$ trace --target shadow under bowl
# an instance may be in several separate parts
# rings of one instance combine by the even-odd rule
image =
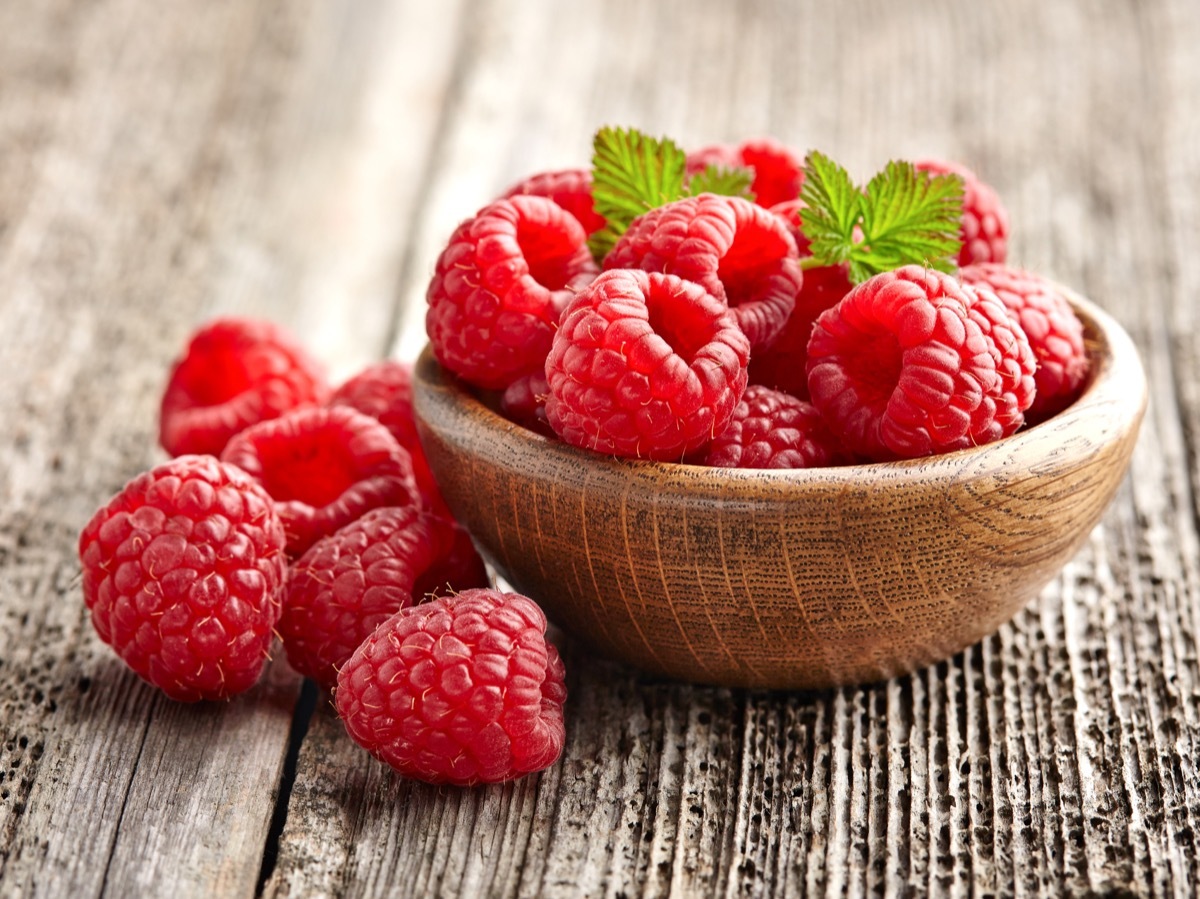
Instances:
[[[993,633],[1035,597],[1082,545],[1112,499],[1128,467],[1147,399],[1146,379],[1133,342],[1116,321],[1089,302],[1072,294],[1092,366],[1088,384],[1076,402],[1053,418],[993,444],[915,460],[804,470],[738,470],[612,458],[549,440],[503,418],[437,363],[428,347],[415,365],[413,387],[418,428],[434,474],[448,504],[504,578],[538,602],[557,625],[599,652],[658,675],[697,683],[772,688],[821,688],[887,679],[942,660]]]

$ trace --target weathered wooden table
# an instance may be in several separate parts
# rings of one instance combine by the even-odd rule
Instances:
[[[1200,887],[1200,659],[1200,447],[1200,15],[1189,0],[791,3],[784,0],[639,2],[210,0],[45,0],[0,4],[0,763],[0,896],[588,895],[1193,895]],[[230,310],[273,318],[297,332],[339,377],[388,354],[410,359],[422,343],[423,289],[440,245],[455,224],[512,181],[540,169],[586,163],[595,126],[633,124],[691,145],[771,133],[796,148],[821,147],[864,177],[892,156],[939,155],[967,161],[1000,190],[1014,219],[1013,260],[1073,285],[1119,317],[1142,350],[1153,392],[1131,476],[1085,548],[1029,608],[992,637],[945,663],[884,685],[814,694],[733,691],[651,680],[569,644],[568,744],[562,761],[543,775],[494,789],[434,789],[396,777],[351,744],[325,702],[278,660],[253,693],[225,705],[178,706],[138,682],[93,633],[81,600],[75,539],[94,507],[163,455],[155,445],[157,401],[168,364],[199,321]]]

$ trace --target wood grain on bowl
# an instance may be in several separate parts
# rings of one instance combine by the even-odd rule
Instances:
[[[543,438],[499,416],[436,363],[428,349],[415,367],[414,400],[422,440],[446,500],[513,587],[537,600],[557,624],[598,651],[653,673],[699,683],[780,688],[814,688],[884,679],[941,660],[988,635],[1030,601],[1074,554],[1102,515],[1126,472],[1146,402],[1146,380],[1132,342],[1110,317],[1082,298],[1073,298],[1084,327],[1093,371],[1084,394],[1063,413],[1006,439],[978,448],[903,462],[788,471],[728,470],[606,457]]]

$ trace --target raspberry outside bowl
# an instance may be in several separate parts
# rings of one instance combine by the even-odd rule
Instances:
[[[516,589],[534,598],[556,624],[597,651],[655,674],[698,683],[774,688],[818,688],[883,680],[939,661],[988,636],[1032,600],[1078,550],[1114,496],[1127,470],[1147,400],[1146,380],[1135,347],[1120,325],[1092,303],[1070,295],[1084,328],[1092,375],[1080,399],[1050,419],[992,444],[919,460],[791,471],[738,470],[616,459],[550,441],[503,418],[436,362],[428,348],[414,367],[414,405],[421,438],[445,499],[498,570]]]

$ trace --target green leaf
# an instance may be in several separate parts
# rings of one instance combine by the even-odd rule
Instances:
[[[863,197],[846,170],[819,151],[811,151],[806,158],[804,178],[800,198],[804,205],[800,213],[801,229],[810,242],[810,252],[825,265],[836,265],[848,260],[854,243],[855,229],[861,218]]]
[[[805,266],[849,264],[851,282],[858,283],[878,273],[914,263],[945,271],[953,271],[960,244],[963,181],[956,175],[934,175],[917,169],[909,162],[893,161],[871,179],[864,192],[855,187],[846,171],[816,151],[806,159],[805,180],[800,197],[808,207],[801,211],[801,228],[811,241],[812,261]]]
[[[708,164],[704,170],[692,176],[687,185],[687,196],[694,196],[704,193],[741,197],[750,201],[756,197],[751,189],[755,173],[751,168],[722,166],[715,164]]]
[[[592,173],[593,208],[606,219],[606,226],[589,237],[589,247],[597,260],[601,261],[635,218],[648,210],[683,197],[685,192],[686,153],[669,138],[652,138],[637,130],[604,126],[595,133],[593,144]]]
[[[934,175],[919,171],[909,162],[892,161],[867,184],[863,209],[861,262],[882,271],[912,262],[922,262],[941,271],[953,271],[954,261],[961,246],[960,236],[963,189],[962,179],[956,175]]]

